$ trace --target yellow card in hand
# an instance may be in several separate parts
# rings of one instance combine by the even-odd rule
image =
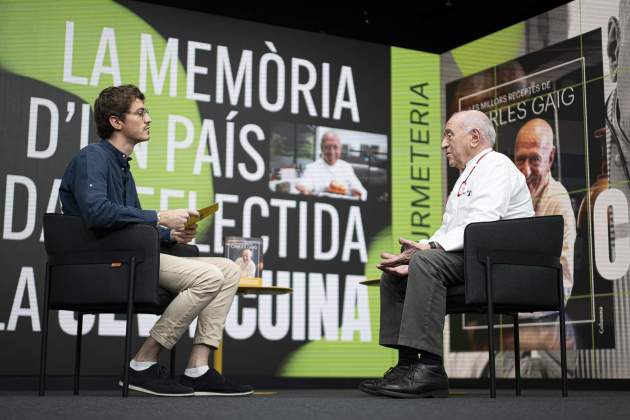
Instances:
[[[190,216],[188,220],[185,225],[186,230],[201,220],[213,214],[217,211],[219,207],[219,203],[215,203],[209,206],[198,210],[199,217],[195,216]]]

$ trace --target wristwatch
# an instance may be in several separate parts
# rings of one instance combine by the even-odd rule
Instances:
[[[441,249],[441,246],[437,243],[433,241],[431,241],[428,243],[431,249]]]

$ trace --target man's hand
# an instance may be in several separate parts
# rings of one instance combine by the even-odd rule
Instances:
[[[362,198],[362,192],[357,189],[352,188],[351,191],[351,195],[360,199]]]
[[[382,261],[376,266],[380,269],[387,267],[391,268],[402,265],[408,265],[411,258],[419,249],[415,247],[411,247],[406,249],[401,253],[397,255],[386,253],[382,253],[381,255]]]
[[[174,210],[170,210],[164,211],[159,212],[159,224],[171,229],[178,230],[183,230],[185,224],[188,220],[190,216],[195,216],[199,217],[199,213],[195,210],[187,209],[178,209]]]
[[[295,185],[295,187],[301,194],[306,195],[311,195],[311,191],[306,187],[302,184],[299,183]]]
[[[191,242],[195,238],[197,230],[197,225],[193,225],[187,229],[177,230],[173,229],[170,233],[172,239],[179,243],[185,244]]]
[[[427,244],[409,240],[405,239],[406,238],[399,237],[399,243],[401,244],[403,251],[411,248],[415,248],[419,250],[423,250],[430,249],[430,246]]]
[[[408,265],[411,258],[417,251],[430,249],[430,245],[407,240],[401,237],[399,238],[399,242],[402,246],[403,251],[397,255],[386,253],[381,254],[382,261],[376,266],[380,269],[387,272],[384,268],[391,268]]]
[[[407,265],[398,265],[400,266],[392,267],[383,267],[382,270],[383,271],[394,276],[404,278],[402,277],[407,277],[409,273],[409,266]]]

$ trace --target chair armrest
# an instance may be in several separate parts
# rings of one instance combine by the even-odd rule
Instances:
[[[44,240],[46,251],[49,256],[65,256],[76,255],[75,259],[82,255],[111,254],[122,251],[121,254],[132,255],[135,251],[138,258],[159,255],[159,233],[155,226],[143,224],[131,224],[121,229],[115,230],[103,230],[89,229],[80,217],[60,214],[45,214],[44,219]]]
[[[199,250],[197,246],[188,244],[172,243],[174,244],[162,244],[160,248],[160,252],[162,253],[180,257],[199,257]]]
[[[484,249],[490,251],[524,251],[546,255],[561,255],[564,224],[562,216],[561,215],[547,216],[511,219],[488,222],[471,223],[466,228],[464,234],[464,252],[467,254],[471,252],[475,253],[477,249]]]
[[[491,264],[501,264],[505,265],[546,267],[559,269],[561,268],[560,257],[536,252],[531,252],[521,251],[517,252],[511,251],[496,251],[481,249],[479,249],[477,253],[477,261],[484,264],[490,259]]]

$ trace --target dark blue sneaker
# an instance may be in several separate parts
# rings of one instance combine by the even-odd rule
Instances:
[[[140,392],[152,395],[173,397],[186,396],[193,396],[194,392],[192,388],[183,385],[171,378],[166,368],[158,364],[155,364],[147,369],[141,371],[137,371],[128,366],[129,376],[129,389]],[[123,381],[120,380],[118,385],[123,386]]]
[[[188,387],[193,388],[195,396],[244,396],[253,394],[253,388],[249,385],[243,385],[232,382],[226,378],[214,369],[210,368],[205,374],[197,378],[193,378],[183,375],[181,379],[181,384]]]

